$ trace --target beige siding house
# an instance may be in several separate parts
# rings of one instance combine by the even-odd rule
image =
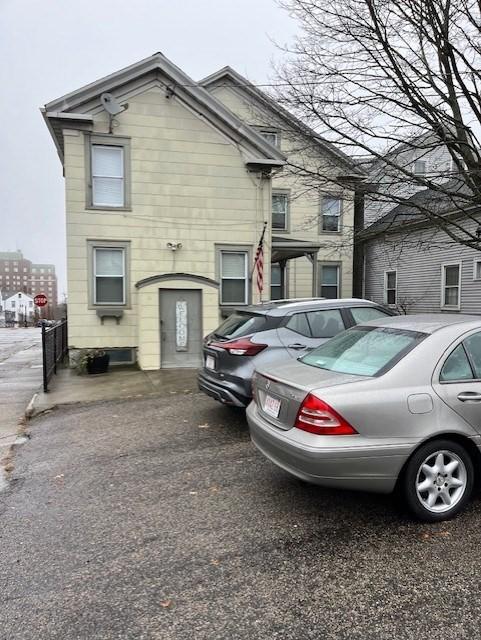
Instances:
[[[233,307],[270,299],[270,269],[265,268],[265,288],[260,295],[252,275],[255,251],[266,222],[265,264],[278,259],[284,265],[288,259],[306,255],[312,259],[289,270],[289,295],[311,295],[318,274],[319,232],[306,230],[296,233],[294,242],[288,228],[278,233],[272,230],[272,175],[282,170],[287,160],[282,146],[246,120],[220,96],[198,84],[158,52],[151,57],[47,104],[42,110],[64,168],[66,198],[69,341],[72,354],[87,348],[108,348],[113,362],[138,362],[142,369],[198,366],[201,361],[201,338],[218,325],[220,317]],[[350,295],[350,258],[326,260],[340,266],[337,294]],[[305,203],[294,216],[294,205],[288,198],[290,228],[298,228],[297,216],[310,216]],[[292,187],[276,178],[275,188],[290,195]],[[348,222],[353,214],[347,207],[341,217]]]
[[[346,184],[351,184],[364,175],[346,155],[286,111],[277,103],[230,67],[225,67],[201,81],[201,85],[244,121],[271,141],[288,158],[282,172],[274,171],[272,181],[272,222],[274,242],[280,248],[290,243],[297,250],[302,249],[302,243],[309,243],[318,250],[316,254],[310,254],[273,264],[271,297],[305,297],[313,295],[332,298],[352,296],[352,257],[354,214],[354,191],[339,186],[339,176],[346,177]],[[311,255],[315,258],[314,274]]]

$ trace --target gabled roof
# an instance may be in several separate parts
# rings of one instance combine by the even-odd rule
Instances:
[[[234,142],[242,147],[246,157],[246,163],[261,166],[283,166],[286,160],[284,155],[276,148],[265,140],[257,131],[245,124],[204,88],[193,80],[158,51],[149,57],[54,100],[49,102],[41,110],[56,144],[61,160],[63,155],[63,139],[62,130],[66,125],[71,127],[91,129],[93,122],[93,112],[101,107],[100,95],[105,92],[109,92],[119,99],[135,86],[138,90],[142,88],[142,79],[158,82],[169,94],[193,109]]]
[[[430,189],[424,189],[417,192],[404,202],[395,207],[382,217],[370,225],[358,235],[361,239],[368,238],[384,233],[395,232],[416,225],[425,225],[433,221],[427,212],[431,211],[438,216],[448,216],[456,214],[462,214],[463,209],[469,210],[469,214],[473,214],[473,208],[467,202],[471,193],[468,186],[461,180],[456,178],[443,185],[444,189],[452,194],[452,197],[443,192]]]
[[[293,129],[306,136],[318,145],[323,152],[335,157],[337,161],[346,167],[348,174],[357,177],[364,177],[365,173],[350,157],[341,151],[333,144],[318,134],[307,125],[281,106],[269,96],[254,85],[230,66],[226,66],[199,81],[200,85],[206,88],[221,84],[226,82],[226,86],[233,85],[235,89],[246,94],[251,98],[258,101],[266,108],[276,113],[277,116],[285,122]]]

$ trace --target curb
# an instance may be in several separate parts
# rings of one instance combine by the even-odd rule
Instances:
[[[26,408],[25,413],[25,417],[28,421],[31,418],[34,412],[35,408],[34,409],[35,402],[38,396],[38,392],[34,393],[31,399]]]

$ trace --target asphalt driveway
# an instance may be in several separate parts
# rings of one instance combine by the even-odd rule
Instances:
[[[242,413],[234,413],[197,394],[97,404],[54,411],[32,422],[32,441],[17,449],[14,482],[0,497],[0,639],[206,639],[358,640],[427,637],[449,639],[478,638],[481,618],[480,555],[481,503],[478,496],[466,513],[455,521],[436,526],[414,524],[397,509],[391,498],[326,490],[302,484],[273,467],[251,447]]]

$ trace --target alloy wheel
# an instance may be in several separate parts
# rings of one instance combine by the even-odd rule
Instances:
[[[433,513],[442,513],[452,510],[459,502],[465,493],[468,481],[468,474],[463,460],[454,452],[444,449],[430,453],[420,466],[417,474],[415,483],[418,500],[425,509]]]

